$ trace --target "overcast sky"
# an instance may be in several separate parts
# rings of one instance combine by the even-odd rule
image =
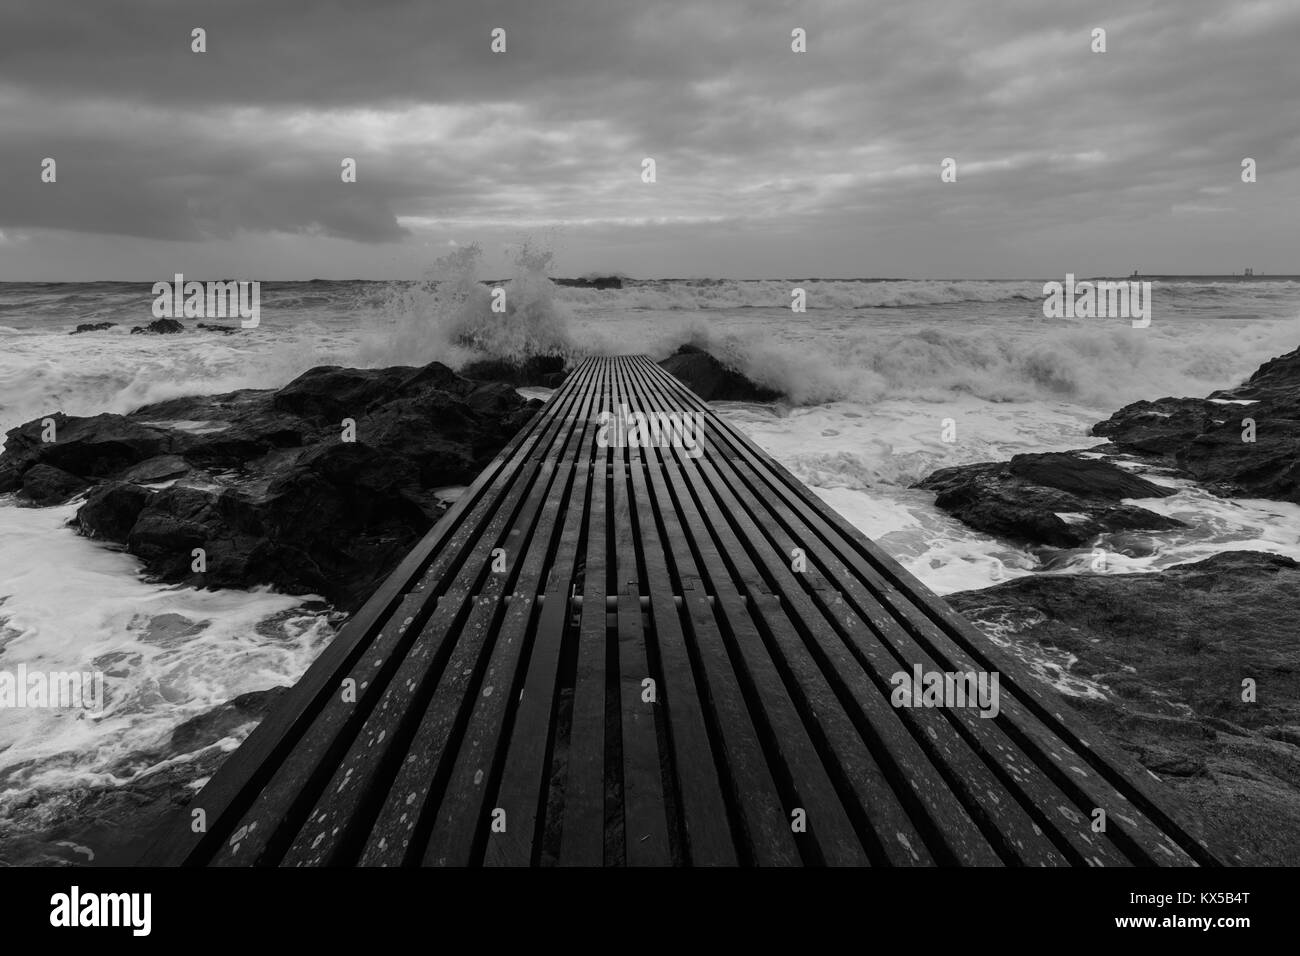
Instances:
[[[1300,0],[805,0],[519,0],[442,0],[297,3],[262,0],[5,0],[0,10],[0,280],[209,278],[418,277],[454,243],[480,242],[492,271],[504,272],[503,248],[529,236],[554,248],[558,275],[619,272],[634,276],[777,276],[1031,277],[1132,272],[1300,271]],[[1241,183],[1242,158],[1258,161],[1258,183]],[[207,53],[191,53],[192,28],[207,29]],[[357,159],[358,182],[341,182],[342,158]],[[944,157],[957,160],[957,183],[939,181]],[[1107,29],[1107,53],[1092,53],[1092,28]],[[57,160],[57,183],[41,183],[43,158]],[[791,52],[791,30],[807,30],[807,53]],[[657,183],[642,183],[642,158],[656,159]],[[489,50],[494,27],[506,30],[506,53]]]

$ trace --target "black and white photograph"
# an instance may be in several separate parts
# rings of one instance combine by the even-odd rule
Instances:
[[[175,0],[0,0],[0,875],[39,895],[4,920],[34,930],[182,940],[186,906],[220,908],[232,885],[263,901],[298,892],[410,892],[394,926],[418,916],[433,887],[495,886],[503,870],[659,870],[641,892],[695,895],[699,871],[811,868],[853,874],[794,877],[779,892],[822,886],[924,914],[964,895],[1002,914],[1013,878],[1022,930],[1071,897],[1068,926],[1112,937],[1202,933],[1227,947],[1257,926],[1253,882],[1278,886],[1300,859],[1300,9],[1296,0]],[[616,893],[627,876],[568,884],[556,873],[509,877],[528,896]]]

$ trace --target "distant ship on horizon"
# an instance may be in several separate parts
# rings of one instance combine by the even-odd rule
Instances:
[[[1217,281],[1266,278],[1272,281],[1300,281],[1300,274],[1271,274],[1257,273],[1252,267],[1247,267],[1241,273],[1219,274],[1145,274],[1136,269],[1126,278],[1133,280],[1196,281]]]

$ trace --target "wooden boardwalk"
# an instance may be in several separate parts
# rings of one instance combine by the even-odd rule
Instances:
[[[141,862],[158,865],[933,865],[1215,865],[1155,779],[1037,686],[1024,670],[680,383],[643,356],[585,360],[379,589],[271,714],[159,837]],[[985,718],[976,707],[895,706],[893,676],[925,671],[998,674],[998,713]],[[703,436],[694,447],[625,447],[598,416],[629,411],[698,414]]]

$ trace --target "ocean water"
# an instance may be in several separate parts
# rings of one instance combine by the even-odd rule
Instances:
[[[627,280],[622,290],[555,287],[545,278],[546,256],[522,257],[518,273],[506,281],[508,313],[495,316],[469,254],[447,264],[441,283],[318,282],[262,284],[260,327],[231,335],[203,331],[163,336],[129,335],[129,327],[152,320],[149,283],[0,284],[0,432],[45,413],[123,412],[165,397],[280,385],[314,365],[460,364],[473,355],[464,342],[505,357],[559,349],[567,354],[644,352],[661,358],[686,341],[710,348],[758,381],[785,391],[791,400],[775,406],[720,402],[719,410],[938,593],[985,586],[1020,575],[1091,570],[1092,550],[1024,549],[972,531],[934,508],[932,495],[909,486],[938,467],[1098,444],[1089,427],[1132,400],[1206,393],[1238,383],[1265,360],[1300,346],[1300,282],[1156,282],[1151,326],[1138,330],[1122,319],[1047,320],[1042,316],[1042,281]],[[206,592],[147,583],[133,558],[64,528],[77,504],[32,510],[0,497],[0,669],[101,670],[107,672],[105,709],[96,716],[53,710],[6,711],[0,718],[0,860],[8,837],[58,819],[60,802],[83,787],[124,784],[149,769],[130,755],[161,746],[181,722],[243,692],[294,682],[334,632],[338,618],[310,597],[234,591]],[[1252,548],[1300,557],[1300,507],[1276,502],[1217,499],[1169,476],[1147,476],[1180,489],[1171,497],[1141,504],[1187,522],[1186,530],[1105,539],[1108,573],[1155,570],[1229,549]],[[107,331],[69,336],[77,323],[117,322]],[[791,313],[790,290],[806,289],[807,312]],[[232,748],[249,728],[241,728],[216,746]],[[955,442],[943,441],[945,420],[955,428]],[[167,762],[182,762],[196,755],[170,753]]]

